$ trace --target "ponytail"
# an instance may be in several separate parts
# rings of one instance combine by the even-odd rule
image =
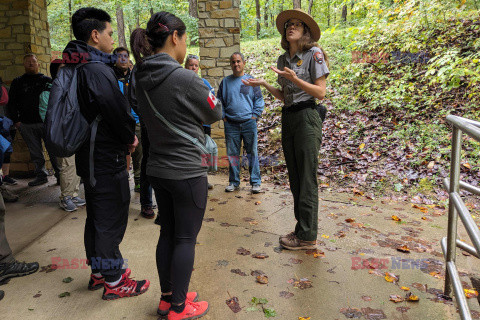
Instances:
[[[163,12],[158,12],[151,16],[150,20],[148,21],[146,29],[138,28],[133,31],[130,38],[130,44],[133,55],[137,64],[141,65],[142,61],[144,58],[153,54],[155,50],[163,48],[169,35],[173,34],[175,30],[181,38],[186,33],[186,26],[182,20],[169,12],[161,11]]]

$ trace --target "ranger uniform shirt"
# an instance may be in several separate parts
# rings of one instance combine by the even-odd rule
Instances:
[[[283,71],[285,66],[293,70],[300,79],[312,84],[319,78],[323,76],[328,76],[329,70],[326,64],[322,51],[317,47],[312,47],[312,48],[302,53],[298,52],[291,59],[289,52],[286,52],[280,56],[277,62],[277,68]],[[294,83],[279,75],[277,81],[280,85],[284,95],[284,102],[286,108],[293,104],[314,99],[313,97],[297,86]]]

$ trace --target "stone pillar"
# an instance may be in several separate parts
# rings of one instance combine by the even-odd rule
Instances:
[[[23,60],[23,56],[27,53],[33,53],[37,55],[40,66],[40,73],[48,74],[48,70],[50,61],[50,50],[49,29],[47,11],[46,0],[0,0],[0,75],[8,86],[14,78],[24,73]],[[13,145],[14,151],[11,158],[11,171],[13,175],[21,176],[33,172],[34,166],[30,161],[30,156],[27,148],[18,131]]]
[[[228,0],[222,1],[198,0],[198,21],[199,43],[200,65],[203,78],[207,79],[212,86],[217,89],[223,77],[232,74],[229,62],[231,54],[240,50],[240,0]],[[226,155],[223,121],[220,121],[212,125],[212,136],[215,140],[219,148],[219,156],[221,157]],[[224,165],[225,160],[218,163]]]

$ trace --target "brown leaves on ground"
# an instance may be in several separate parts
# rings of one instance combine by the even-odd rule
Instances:
[[[397,251],[403,252],[406,253],[410,253],[410,250],[407,245],[404,245],[400,247],[397,247]]]
[[[261,284],[268,284],[269,280],[268,282],[268,276],[264,275],[259,275],[256,277],[256,281]]]
[[[231,269],[231,272],[238,275],[243,276],[247,276],[247,274],[243,272],[239,269]]]
[[[401,219],[397,216],[396,215],[392,215],[392,220],[399,222],[403,221],[401,220],[403,219]]]
[[[423,213],[425,214],[428,213],[428,208],[419,206],[415,204],[410,205],[414,208],[418,209]]]
[[[290,292],[286,291],[281,291],[279,294],[280,297],[288,299],[294,296],[294,294]]]
[[[242,247],[240,247],[239,249],[238,247],[236,254],[246,256],[246,255],[250,255],[251,253],[250,251]]]
[[[240,312],[242,308],[240,307],[238,298],[237,297],[233,297],[230,299],[226,300],[226,303],[229,308],[235,313],[236,313]]]
[[[252,255],[252,258],[261,259],[265,259],[269,257],[266,253],[256,253]]]
[[[414,295],[410,292],[408,292],[405,297],[405,300],[408,301],[413,302],[417,302],[419,301],[419,297],[415,295]]]
[[[289,261],[290,263],[295,264],[299,264],[303,263],[303,260],[294,258],[290,258]]]
[[[466,298],[471,299],[469,298],[474,298],[478,297],[479,293],[475,290],[471,289],[464,289],[465,294]]]
[[[404,300],[404,298],[398,295],[390,295],[390,296],[389,300],[394,302],[396,303],[403,302]]]
[[[399,276],[396,275],[392,273],[386,272],[385,276],[385,280],[392,283],[397,284],[399,280]]]
[[[42,272],[49,273],[57,270],[58,266],[54,264],[50,264],[46,266],[42,266],[39,272]]]
[[[362,318],[362,315],[365,319],[370,320],[376,320],[387,319],[386,316],[382,310],[378,309],[373,309],[369,307],[360,309],[356,308],[352,308],[348,307],[350,308],[343,308],[339,310],[345,317],[349,319],[356,318]]]
[[[306,254],[309,255],[313,255],[314,259],[315,258],[325,257],[325,256],[324,252],[318,249],[313,249],[311,250],[306,250]]]
[[[313,287],[311,281],[306,278],[298,279],[293,278],[287,281],[287,282],[291,284],[294,284],[292,285],[296,288],[302,289],[301,290]]]

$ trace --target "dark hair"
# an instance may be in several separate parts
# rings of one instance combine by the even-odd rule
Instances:
[[[127,48],[123,47],[118,47],[114,49],[113,52],[114,55],[118,54],[118,53],[123,51],[127,52],[128,55],[130,55],[130,51]]]
[[[239,52],[234,52],[230,57],[230,63],[232,60],[233,56],[238,55],[240,56],[243,62],[245,62],[245,59],[243,54]]]
[[[162,11],[163,12],[158,12],[151,16],[150,20],[148,21],[146,29],[138,28],[133,31],[130,38],[130,46],[136,62],[139,66],[142,62],[142,59],[153,54],[156,49],[163,48],[169,35],[173,34],[175,30],[181,38],[186,33],[186,27],[183,21],[176,16],[168,12]]]
[[[185,60],[185,64],[186,66],[188,62],[189,64],[189,61],[193,59],[196,60],[200,61],[199,57],[197,55],[189,54],[188,54]]]
[[[38,57],[33,53],[28,53],[24,55],[23,60],[24,61],[29,57],[35,57],[37,60],[38,62]]]
[[[51,60],[50,69],[51,78],[54,79],[56,78],[57,74],[61,64],[62,64],[62,60],[60,59],[56,59],[52,61]]]
[[[81,8],[74,13],[72,17],[72,25],[73,33],[76,39],[86,42],[90,39],[92,31],[96,30],[100,32],[104,31],[106,28],[106,23],[111,22],[111,18],[109,14],[103,10],[92,7],[88,7],[84,8]]]
[[[328,56],[325,51],[322,47],[320,47],[318,43],[314,41],[311,35],[310,28],[302,21],[304,28],[304,32],[303,36],[299,39],[299,49],[302,53],[303,52],[312,48],[313,47],[318,47],[322,52],[328,68],[329,66],[329,60]],[[289,50],[289,43],[286,38],[286,32],[285,28],[283,34],[282,32],[281,44],[282,48],[287,51]]]

